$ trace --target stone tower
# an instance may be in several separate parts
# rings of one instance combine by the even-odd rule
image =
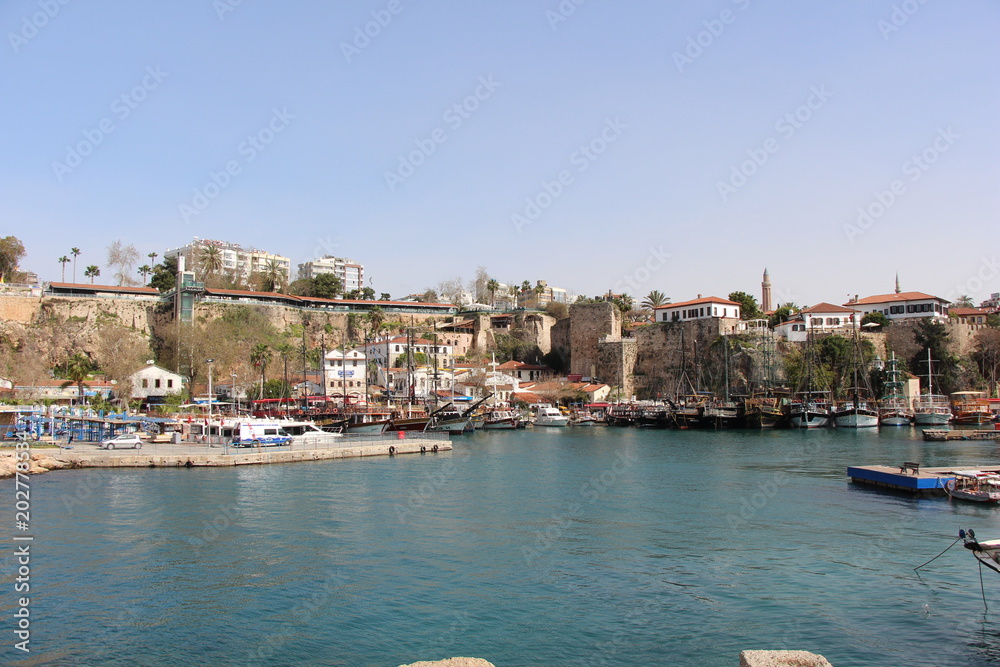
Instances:
[[[773,310],[771,290],[772,286],[769,275],[768,270],[765,268],[761,285],[762,293],[761,307],[762,311],[766,313]]]

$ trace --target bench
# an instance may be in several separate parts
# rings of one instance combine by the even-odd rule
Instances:
[[[905,473],[907,469],[911,470],[913,475],[918,475],[919,473],[920,464],[916,462],[904,462],[900,467],[900,472],[901,474]]]

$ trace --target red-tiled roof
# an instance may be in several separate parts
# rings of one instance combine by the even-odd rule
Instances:
[[[988,309],[973,307],[953,307],[948,310],[952,314],[958,316],[987,315],[992,312]]]
[[[158,289],[146,287],[118,286],[95,285],[87,284],[71,283],[51,282],[50,286],[55,288],[64,289],[75,289],[102,292],[117,292],[135,294],[161,295]]]
[[[858,305],[866,305],[880,303],[894,302],[935,299],[947,303],[951,302],[935,296],[920,292],[902,292],[897,294],[896,293],[870,296],[851,302],[844,304],[845,306]]]
[[[725,305],[740,306],[739,303],[718,297],[710,296],[682,302],[667,304],[654,308],[654,310],[658,310],[671,308],[684,307],[714,303]]]
[[[816,313],[820,312],[825,313],[842,313],[853,314],[855,311],[849,308],[832,304],[826,302],[822,302],[808,308],[803,309],[801,312],[806,313]]]

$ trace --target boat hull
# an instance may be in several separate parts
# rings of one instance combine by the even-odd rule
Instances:
[[[951,421],[951,417],[950,413],[946,414],[937,412],[916,412],[914,415],[914,424],[919,426],[946,425]]]
[[[870,428],[879,426],[879,419],[877,414],[858,411],[852,411],[845,413],[840,413],[835,415],[834,420],[835,426],[842,428]]]

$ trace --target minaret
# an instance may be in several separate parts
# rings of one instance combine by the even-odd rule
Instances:
[[[901,291],[901,290],[898,272],[896,273],[895,284],[895,293],[900,295]]]
[[[762,294],[761,307],[762,311],[766,313],[772,311],[771,283],[768,271],[765,267],[761,286],[762,288]]]

